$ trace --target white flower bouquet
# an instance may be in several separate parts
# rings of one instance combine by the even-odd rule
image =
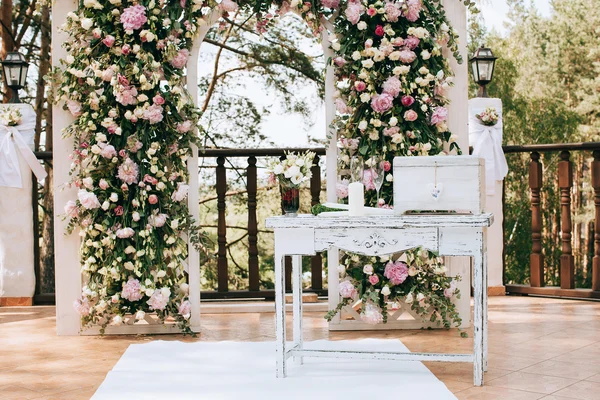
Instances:
[[[306,153],[298,155],[289,152],[284,160],[276,160],[269,164],[268,169],[270,173],[270,182],[274,183],[276,179],[280,181],[280,185],[291,188],[297,188],[304,182],[308,181],[312,176],[311,169],[316,153],[308,151]]]
[[[492,107],[487,107],[484,111],[479,114],[476,114],[476,117],[483,125],[488,126],[492,126],[496,125],[499,119],[499,116],[496,109]]]
[[[20,110],[12,107],[9,107],[0,113],[0,123],[5,126],[16,126],[22,123],[22,114]]]

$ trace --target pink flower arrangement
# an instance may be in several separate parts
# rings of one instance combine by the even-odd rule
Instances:
[[[337,9],[339,5],[340,0],[323,0],[321,1],[324,7],[331,9]]]
[[[395,76],[391,76],[384,82],[382,87],[383,89],[383,93],[386,93],[390,95],[394,98],[398,96],[401,90],[401,84],[400,80],[396,77]]]
[[[373,96],[371,102],[371,106],[374,111],[379,113],[383,113],[387,111],[392,108],[393,104],[393,97],[387,93],[383,93],[378,95]]]
[[[171,65],[176,68],[180,69],[184,68],[187,63],[189,55],[189,51],[186,49],[181,49],[177,54],[171,61]]]
[[[115,41],[115,37],[111,35],[108,35],[102,40],[103,44],[110,48],[111,47],[114,45]]]
[[[415,121],[418,117],[418,114],[413,110],[409,110],[404,113],[404,119],[407,121],[411,122]]]
[[[146,302],[152,310],[164,310],[169,301],[170,295],[171,293],[169,287],[164,287],[159,290],[155,290],[150,299]]]
[[[400,8],[398,4],[396,2],[388,1],[385,6],[384,8],[387,20],[390,22],[397,22],[402,13]]]
[[[147,21],[146,12],[146,8],[141,5],[135,5],[125,9],[121,15],[120,21],[123,25],[123,28],[127,31],[132,31],[140,29]]]
[[[154,104],[150,106],[145,110],[142,118],[145,120],[148,120],[150,124],[156,124],[162,121],[163,119],[163,109],[160,105]]]
[[[378,324],[383,322],[383,316],[379,307],[370,302],[366,304],[364,311],[361,314],[361,320],[366,323],[373,325]]]
[[[383,26],[381,25],[377,25],[375,31],[375,35],[380,37],[384,36],[385,32]]]
[[[336,183],[336,194],[338,198],[339,199],[343,199],[348,197],[348,187],[349,183],[348,179],[344,179]]]
[[[403,283],[407,278],[409,276],[408,272],[408,268],[407,264],[401,261],[396,261],[395,263],[390,261],[386,266],[384,272],[384,276],[389,280],[392,285],[399,285]]]
[[[433,125],[437,125],[446,121],[448,116],[448,112],[447,108],[443,107],[437,107],[433,112],[431,116],[431,124]]]
[[[339,283],[339,294],[344,298],[354,298],[356,297],[358,293],[356,289],[350,281],[346,280]]]
[[[399,59],[402,63],[409,64],[413,62],[417,57],[416,53],[411,50],[407,49],[402,49],[404,50],[401,50],[399,55]]]
[[[406,95],[402,97],[401,101],[402,105],[406,107],[410,107],[415,101],[415,100],[412,96],[408,95]]]
[[[139,171],[139,167],[134,161],[128,158],[118,167],[118,173],[117,177],[122,181],[128,185],[133,184],[138,182]]]
[[[351,24],[356,25],[359,21],[361,16],[365,10],[364,6],[362,5],[360,1],[353,1],[349,2],[345,11],[345,15],[348,20]]]
[[[411,35],[412,36],[408,36],[404,41],[404,45],[410,49],[410,50],[414,50],[419,45],[420,41],[420,39],[416,37]]]
[[[127,300],[132,301],[137,301],[142,299],[143,295],[141,285],[139,280],[134,278],[130,277],[127,282],[123,284],[122,288],[121,297]]]

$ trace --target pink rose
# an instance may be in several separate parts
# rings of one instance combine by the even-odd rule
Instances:
[[[172,66],[176,68],[181,69],[185,67],[187,63],[189,55],[189,51],[186,49],[181,49],[174,58],[170,62]]]
[[[350,114],[351,112],[351,108],[348,107],[345,101],[340,98],[338,98],[335,100],[336,110],[341,114]]]
[[[165,103],[165,99],[159,94],[153,97],[153,103],[157,105],[163,105]]]
[[[346,60],[342,57],[337,57],[333,60],[337,67],[342,67],[346,64]]]
[[[373,285],[377,285],[375,284],[379,283],[379,279],[377,275],[375,274],[371,275],[370,274],[368,281]]]
[[[75,201],[71,200],[69,200],[66,204],[64,209],[66,214],[71,218],[76,218],[78,214],[79,209],[76,205]]]
[[[337,9],[339,5],[339,0],[322,0],[321,2],[324,7],[331,9]]]
[[[118,153],[120,157],[126,157],[127,153],[126,150],[123,149],[118,152]]]
[[[189,319],[191,314],[191,304],[188,300],[184,300],[178,307],[178,313],[183,316],[184,319]]]
[[[141,117],[145,120],[148,120],[150,124],[156,124],[162,121],[163,119],[163,108],[159,105],[154,104],[154,105],[149,106],[144,112],[143,116]]]
[[[85,296],[81,299],[77,300],[73,303],[74,308],[79,315],[81,316],[85,316],[89,315],[90,311],[90,305],[88,300]]]
[[[139,301],[143,296],[141,285],[139,280],[130,277],[126,283],[123,283],[121,295],[122,298],[129,301]]]
[[[122,216],[124,212],[124,210],[122,206],[117,206],[114,210],[114,214],[117,216]]]
[[[397,22],[401,14],[401,10],[398,4],[394,2],[387,2],[384,8],[387,20],[390,22]]]
[[[387,264],[384,271],[384,276],[389,279],[390,283],[393,285],[399,285],[403,283],[407,279],[408,275],[408,268],[407,264],[401,261],[393,262],[389,261]]]
[[[100,203],[97,197],[94,193],[86,191],[87,190],[80,190],[78,193],[78,199],[83,207],[87,209],[96,209],[100,207]]]
[[[413,110],[409,110],[405,112],[404,117],[405,120],[411,122],[415,121],[418,117],[418,114]]]
[[[404,42],[403,38],[399,37],[396,37],[392,42],[392,44],[396,47],[398,47],[403,46]]]
[[[116,91],[115,95],[116,101],[125,106],[129,105],[133,105],[137,104],[137,97],[138,93],[136,88],[133,86],[125,86],[119,85]]]
[[[417,57],[416,53],[408,49],[405,49],[400,51],[400,53],[399,57],[400,61],[406,64],[409,64],[413,62],[416,58]]]
[[[161,227],[165,225],[167,217],[167,216],[168,215],[160,213],[162,214],[158,214],[149,216],[148,221],[149,224],[154,227]]]
[[[383,113],[387,111],[392,108],[393,104],[393,97],[387,93],[383,93],[378,95],[373,96],[371,100],[371,106],[374,111],[379,113]]]
[[[156,185],[158,182],[159,181],[155,178],[147,174],[146,174],[143,179],[143,181],[149,183],[153,185]]]
[[[383,88],[383,92],[388,94],[395,98],[396,97],[398,96],[401,90],[401,84],[400,80],[396,77],[395,76],[391,76],[384,82],[382,88]]]
[[[163,288],[155,290],[151,297],[147,302],[152,310],[163,310],[166,306],[169,301],[169,298],[171,293],[169,288],[163,286]]]
[[[367,15],[369,15],[371,17],[375,16],[377,14],[377,10],[373,7],[369,7],[369,9],[367,11]]]
[[[131,31],[140,29],[147,21],[146,12],[145,14],[146,8],[141,5],[135,5],[125,9],[121,15],[120,21],[123,25],[123,29]]]
[[[384,36],[384,29],[382,25],[377,25],[375,31],[375,35],[380,36],[380,37]]]
[[[362,81],[356,81],[354,84],[355,89],[359,92],[361,92],[365,90],[366,88],[366,83]]]
[[[219,4],[219,8],[224,11],[227,12],[235,12],[238,8],[238,4],[237,4],[231,0],[224,0]]]
[[[104,45],[105,44],[109,48],[113,46],[115,42],[115,37],[111,35],[107,35],[102,41]]]
[[[66,104],[67,104],[67,107],[73,116],[76,117],[80,116],[82,113],[82,108],[80,103],[76,101],[72,100],[68,100]]]
[[[355,25],[359,22],[361,16],[364,12],[365,11],[364,7],[360,2],[356,1],[357,2],[352,2],[348,3],[348,5],[345,11],[345,15],[349,22]]]
[[[384,128],[383,133],[384,136],[392,136],[400,132],[399,126],[398,128],[397,126],[395,127]]]
[[[148,197],[148,199],[149,203],[153,205],[157,204],[158,202],[159,201],[157,196],[153,194]]]
[[[380,165],[380,166],[385,172],[389,172],[391,169],[391,163],[388,161],[382,161]]]
[[[406,95],[402,97],[401,101],[402,105],[406,107],[410,107],[415,101],[415,100],[412,96],[408,95]]]
[[[130,50],[130,46],[127,44],[126,44],[122,46],[121,52],[124,56],[125,55],[129,54]]]
[[[448,110],[444,107],[437,107],[433,112],[431,116],[431,124],[433,125],[437,125],[442,123],[447,120],[448,114]]]
[[[356,289],[350,281],[346,280],[339,283],[339,294],[344,298],[354,298],[356,297],[358,293]]]
[[[172,193],[171,199],[177,202],[180,202],[184,200],[187,196],[189,189],[189,185],[184,184],[182,183],[178,183],[178,187],[176,191]]]
[[[108,68],[102,72],[102,76],[101,77],[103,81],[107,82],[111,81],[114,75],[114,69],[112,68]]]
[[[419,44],[420,43],[420,39],[414,36],[408,36],[404,41],[404,45],[408,47],[410,50],[414,50]]]
[[[109,187],[108,183],[105,179],[101,179],[99,183],[99,187],[103,190],[105,190]]]

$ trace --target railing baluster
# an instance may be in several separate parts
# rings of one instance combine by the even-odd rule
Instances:
[[[600,291],[600,150],[595,150],[593,153],[594,161],[593,159],[591,169],[592,181],[592,185],[594,192],[595,217],[594,226],[594,251],[592,275],[592,290],[596,291]]]
[[[562,252],[560,259],[561,268],[560,273],[560,285],[562,289],[572,289],[575,287],[574,272],[574,258],[572,254],[572,228],[571,205],[571,193],[573,182],[573,174],[569,151],[561,151],[560,156],[561,160],[558,164],[560,196],[561,212],[561,230]]]
[[[224,166],[225,159],[222,155],[217,158],[216,179],[217,205],[218,215],[218,227],[217,231],[218,237],[218,255],[217,259],[218,279],[218,292],[228,292],[228,266],[226,252],[227,245],[226,232],[226,216],[225,218],[226,204],[225,200],[227,188],[226,174],[226,170]]]
[[[321,169],[319,163],[320,159],[318,155],[314,159],[313,165],[311,169],[312,177],[310,182],[311,200],[311,207],[320,204],[321,184]],[[311,286],[313,290],[322,290],[323,286],[322,277],[322,266],[323,266],[321,253],[311,257]]]
[[[248,157],[247,178],[248,202],[248,255],[249,277],[249,291],[258,291],[260,286],[259,281],[259,266],[258,255],[257,238],[258,232],[256,211],[257,207],[257,170],[256,163],[257,161],[255,156]]]
[[[539,162],[540,154],[534,151],[530,154],[531,160],[529,166],[529,184],[531,192],[531,206],[532,222],[531,226],[532,232],[532,252],[530,256],[530,285],[533,287],[539,287],[544,286],[544,256],[542,252],[541,234],[542,224],[542,220],[540,202],[540,192],[542,185],[542,164]]]

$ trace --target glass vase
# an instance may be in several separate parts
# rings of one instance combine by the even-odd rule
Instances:
[[[295,187],[289,184],[285,183],[280,183],[280,187],[282,203],[282,209],[285,215],[286,216],[293,217],[297,216],[300,205],[300,192],[299,187]]]

